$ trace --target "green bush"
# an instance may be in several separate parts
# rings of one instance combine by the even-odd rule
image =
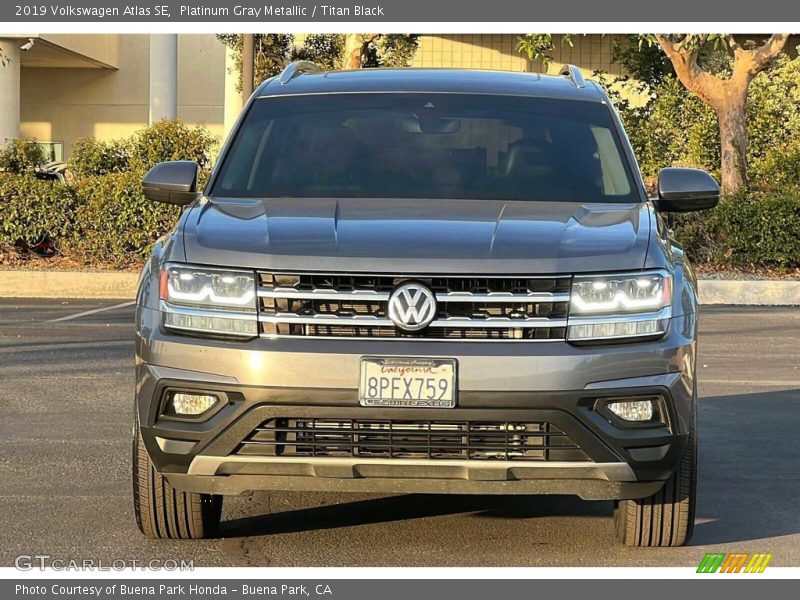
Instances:
[[[80,177],[96,176],[125,171],[130,167],[131,157],[131,145],[129,140],[100,141],[95,138],[84,138],[76,141],[73,145],[69,162],[70,169],[75,176]]]
[[[105,142],[92,138],[78,140],[73,147],[69,163],[71,171],[78,177],[88,177],[135,170],[145,172],[160,162],[175,160],[192,160],[198,162],[202,170],[208,170],[211,166],[218,141],[207,129],[201,126],[189,126],[179,120],[163,120],[138,131],[130,138]]]
[[[748,267],[757,266],[768,266],[780,268],[797,268],[800,264],[800,186],[761,194],[754,197],[725,203],[717,216],[720,228],[724,234],[721,238],[717,263]]]
[[[614,99],[637,157],[643,177],[649,184],[656,178],[659,170],[667,166],[688,166],[701,168],[714,172],[719,171],[719,131],[716,116],[713,110],[687,91],[676,78],[668,76],[662,82],[651,89],[651,100],[644,106],[633,106],[618,98]]]
[[[66,186],[57,182],[42,181],[30,175],[0,174],[0,244],[14,244],[18,242],[36,243],[46,236],[61,241],[75,234],[75,198],[73,192]]]
[[[5,144],[0,150],[0,169],[17,174],[30,173],[34,172],[36,168],[46,162],[44,150],[34,140],[12,139]]]
[[[682,215],[670,215],[669,220],[678,240],[682,243],[692,260],[698,263],[709,263],[744,268],[758,268],[797,269],[800,265],[800,185],[767,192],[752,193],[747,197],[734,198],[722,203],[712,211]]]
[[[139,131],[130,139],[130,167],[145,172],[160,162],[178,160],[189,160],[197,162],[202,170],[209,169],[213,161],[214,154],[217,144],[217,139],[205,128],[201,126],[191,127],[179,120],[162,120]]]
[[[770,191],[784,187],[800,185],[800,138],[787,143],[785,146],[767,151],[764,157],[753,162],[750,166],[749,173],[751,187],[764,191]]]
[[[85,258],[87,263],[95,263],[115,267],[126,267],[144,262],[148,256],[153,243],[174,225],[180,213],[179,207],[156,203],[146,200],[141,191],[142,172],[132,171],[123,173],[115,173],[82,179],[76,186],[75,193],[77,207],[75,215],[79,228],[65,245],[66,251]]]
[[[99,266],[121,268],[142,264],[146,259],[154,242],[174,225],[180,213],[180,208],[146,200],[141,191],[142,173],[132,171],[82,178],[72,189],[58,182],[40,180],[30,175],[0,175],[0,245],[13,245],[19,242],[36,243],[46,237],[53,239],[62,253],[92,267]]]
[[[794,173],[797,173],[797,154],[800,147],[800,57],[791,60],[785,55],[781,55],[772,69],[757,76],[750,85],[748,96],[748,108],[747,113],[749,180],[756,187],[774,188],[774,182],[768,181],[775,175],[782,175],[781,168],[784,163],[782,156],[790,148],[794,148]]]
[[[90,138],[75,142],[69,168],[75,177],[70,187],[57,182],[38,180],[31,174],[39,160],[32,147],[41,152],[39,146],[17,139],[0,156],[4,157],[9,170],[20,171],[26,174],[0,174],[0,244],[33,243],[46,236],[54,239],[62,252],[89,266],[127,267],[140,264],[146,259],[153,243],[174,225],[180,212],[179,208],[147,201],[141,191],[141,180],[148,169],[157,163],[170,160],[194,160],[201,165],[201,182],[207,178],[217,139],[204,127],[191,127],[177,120],[159,122],[138,132],[128,139],[106,142]]]

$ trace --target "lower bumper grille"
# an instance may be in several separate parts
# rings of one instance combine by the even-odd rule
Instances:
[[[241,442],[235,454],[247,456],[347,457],[447,460],[589,461],[588,456],[563,432],[548,422],[438,421],[291,418],[269,418]]]

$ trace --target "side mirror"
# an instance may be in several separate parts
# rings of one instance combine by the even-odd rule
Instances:
[[[687,168],[664,168],[659,172],[658,183],[658,198],[653,201],[657,209],[664,212],[685,212],[711,209],[719,203],[720,189],[713,177],[703,170]]]
[[[172,161],[158,164],[152,168],[145,176],[142,182],[142,189],[145,197],[152,201],[178,205],[188,205],[197,198],[198,164],[192,161]]]

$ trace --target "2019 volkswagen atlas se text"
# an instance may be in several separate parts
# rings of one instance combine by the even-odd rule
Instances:
[[[718,202],[719,188],[710,176],[697,170],[666,169],[660,173],[657,198],[649,199],[621,123],[604,91],[570,66],[559,77],[517,73],[410,69],[320,73],[311,63],[296,63],[260,86],[246,106],[201,194],[197,189],[198,166],[190,162],[161,163],[142,182],[150,199],[186,206],[176,227],[158,243],[141,276],[136,315],[136,404],[133,475],[136,516],[141,532],[152,538],[198,538],[216,535],[223,495],[255,490],[324,490],[397,493],[564,494],[614,501],[618,539],[636,547],[684,545],[693,530],[696,478],[696,281],[682,249],[671,237],[660,213],[710,208]]]

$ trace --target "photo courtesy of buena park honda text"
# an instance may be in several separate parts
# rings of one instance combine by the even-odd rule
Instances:
[[[0,9],[0,596],[20,600],[425,599],[596,595],[606,586],[615,597],[665,599],[695,593],[778,597],[800,576],[800,5],[772,0],[691,1],[397,0],[271,3],[267,0],[11,0]]]

